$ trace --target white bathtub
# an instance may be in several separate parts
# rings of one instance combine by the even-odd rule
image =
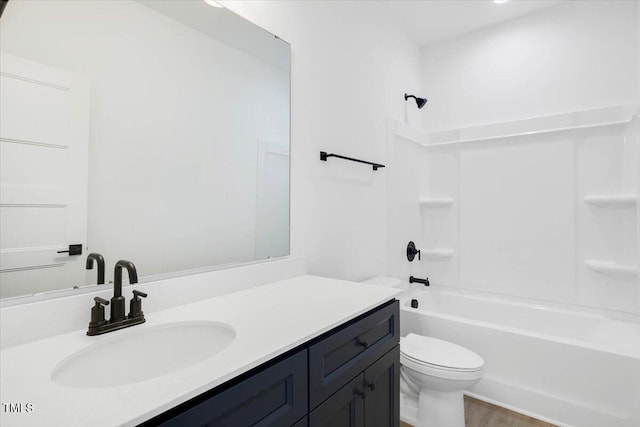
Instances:
[[[412,332],[443,339],[465,346],[482,356],[485,361],[485,377],[467,394],[564,426],[587,427],[640,427],[640,324],[616,321],[595,315],[547,308],[497,299],[464,295],[428,289],[406,297],[401,301],[401,336]],[[411,308],[410,302],[413,297],[420,303],[417,309]]]

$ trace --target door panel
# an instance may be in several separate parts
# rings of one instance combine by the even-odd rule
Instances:
[[[69,288],[85,284],[84,257],[57,253],[67,249],[69,244],[86,244],[87,222],[87,197],[89,122],[89,81],[83,76],[6,54],[1,54],[0,63],[0,222],[2,229],[0,239],[0,298],[34,293],[49,289]]]
[[[305,416],[304,418],[300,420],[295,424],[291,427],[307,427],[308,425],[308,418]]]
[[[59,242],[64,241],[66,237],[66,231],[58,225],[65,221],[64,213],[64,209],[52,209],[46,206],[40,207],[33,207],[29,209],[16,209],[12,207],[0,207],[0,247],[5,248],[12,248],[46,246],[54,246]],[[4,261],[4,255],[0,260]]]
[[[330,397],[314,410],[309,416],[309,427],[364,427],[364,400],[361,394],[363,391],[364,374],[360,374],[354,379]]]
[[[25,143],[54,146],[61,148],[72,146],[72,129],[73,123],[70,119],[73,115],[73,106],[69,101],[73,83],[71,75],[67,83],[71,86],[56,85],[56,75],[45,76],[46,81],[31,79],[33,70],[26,66],[19,71],[11,70],[13,64],[2,64],[2,79],[0,88],[2,92],[2,120],[3,124],[2,137],[6,139]],[[40,64],[32,63],[30,67],[39,67]],[[5,62],[5,54],[1,62]]]
[[[399,427],[399,371],[400,367],[399,358],[399,346],[397,346],[365,370],[365,389],[366,393],[365,408],[365,419],[367,427]]]

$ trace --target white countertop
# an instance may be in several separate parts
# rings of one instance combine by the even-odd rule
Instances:
[[[125,426],[136,425],[263,363],[395,297],[401,290],[313,276],[301,276],[197,302],[145,314],[147,320],[144,324],[99,336],[89,337],[84,329],[8,348],[0,353],[0,392],[2,403],[32,403],[32,412],[10,413],[0,410],[0,423],[3,427],[14,426]],[[111,339],[114,335],[174,322],[199,320],[219,321],[230,325],[236,330],[236,338],[227,348],[205,361],[171,374],[149,380],[122,386],[88,389],[67,388],[51,381],[51,373],[58,363],[72,354],[104,339]],[[113,363],[127,364],[127,354],[122,354],[121,358]],[[148,298],[154,298],[150,289]],[[87,323],[90,305],[88,301]]]

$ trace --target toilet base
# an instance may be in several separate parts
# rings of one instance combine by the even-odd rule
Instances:
[[[464,399],[462,391],[441,391],[422,388],[420,392],[418,400],[417,423],[416,427],[465,427],[464,410]]]

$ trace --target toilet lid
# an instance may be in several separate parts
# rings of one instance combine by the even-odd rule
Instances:
[[[477,354],[459,345],[446,341],[431,337],[427,337],[411,333],[401,339],[400,350],[403,355],[418,363],[432,365],[443,368],[459,370],[477,370],[482,368],[484,364],[484,360]]]

